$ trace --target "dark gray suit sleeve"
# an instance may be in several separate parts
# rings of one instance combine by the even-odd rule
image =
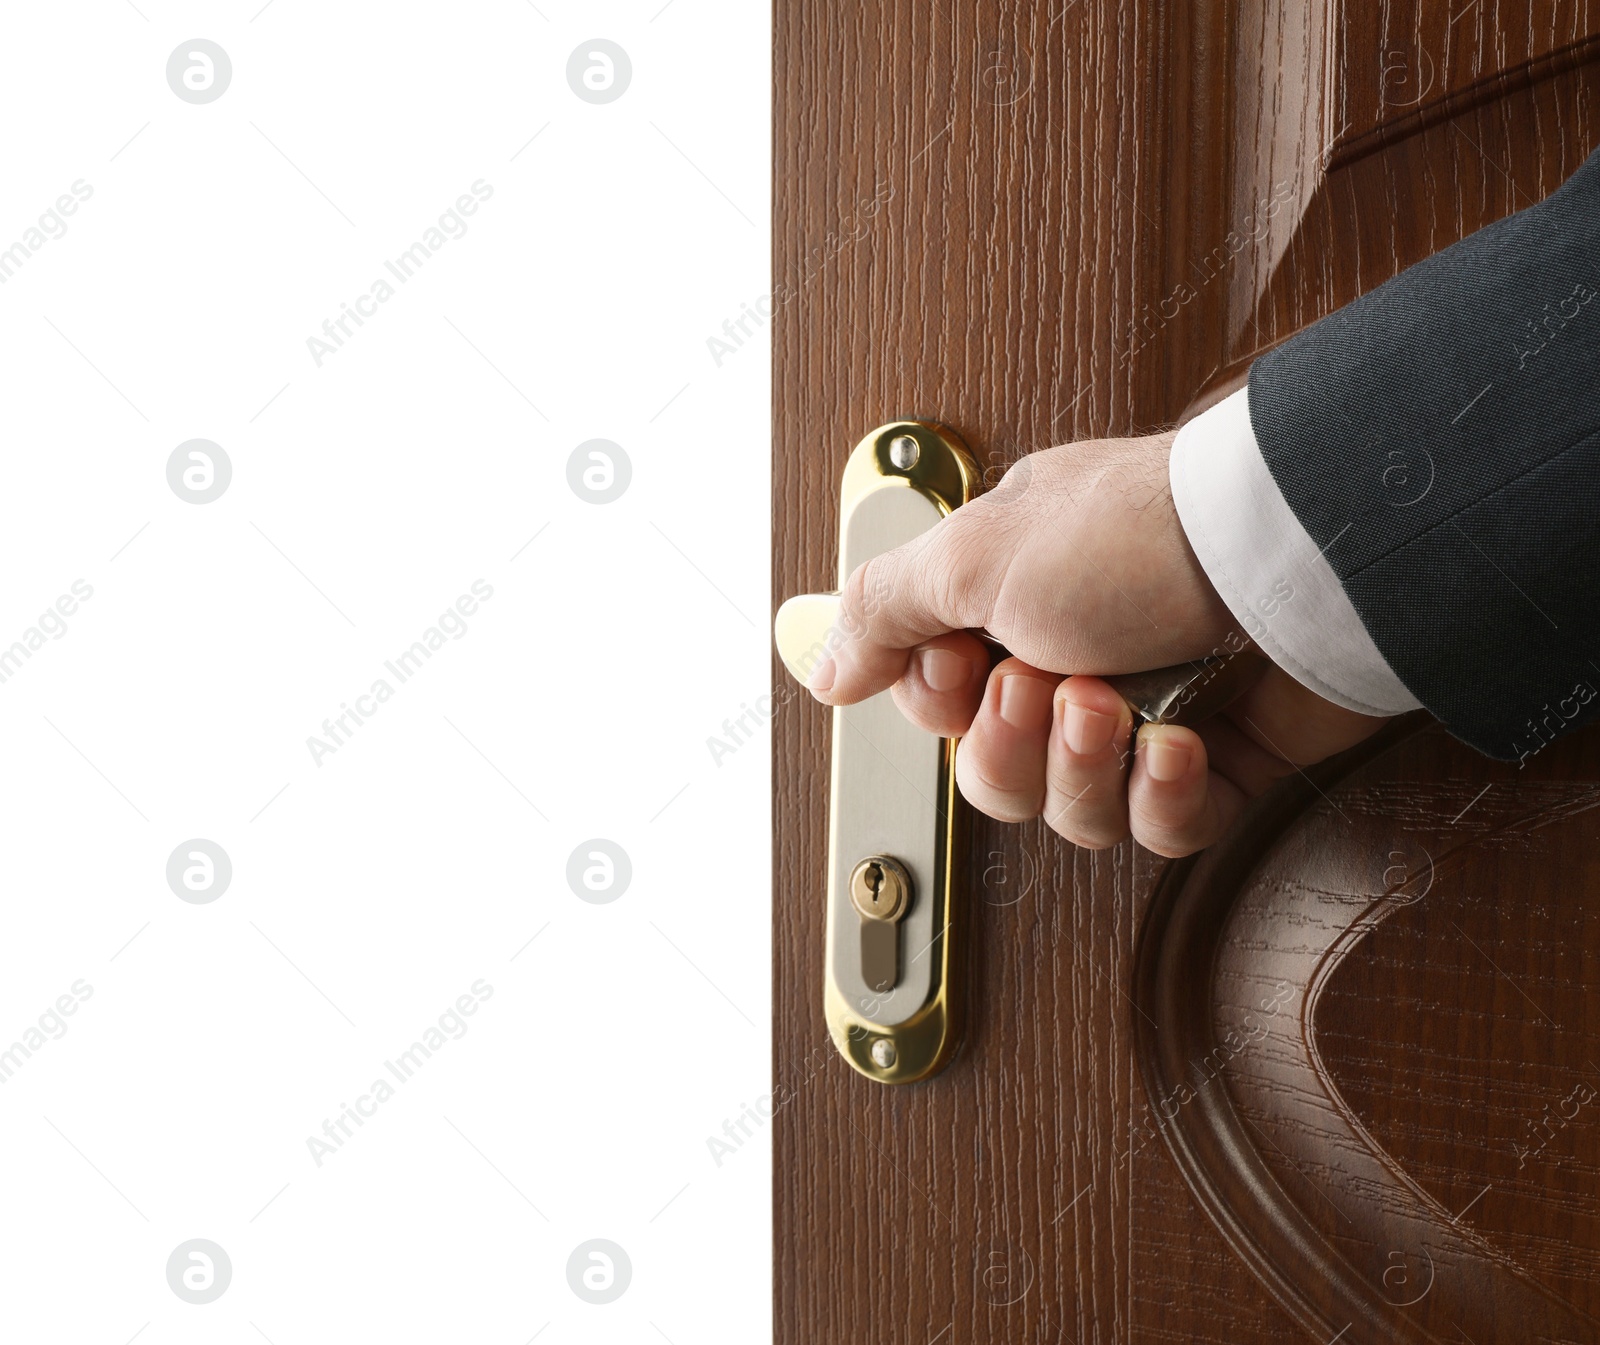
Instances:
[[[1600,151],[1550,197],[1453,245],[1308,328],[1253,364],[1248,384],[1252,426],[1268,467],[1291,509],[1327,558],[1376,645],[1405,686],[1456,735],[1495,758],[1520,759],[1600,713],[1600,304]]]

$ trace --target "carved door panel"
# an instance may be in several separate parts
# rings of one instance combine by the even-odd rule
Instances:
[[[1600,1340],[1600,741],[1593,733],[1543,749],[1522,768],[1493,764],[1415,722],[1269,797],[1212,852],[1171,866],[1129,843],[1101,855],[1077,851],[1042,827],[965,822],[965,1040],[953,1064],[929,1082],[890,1088],[857,1075],[833,1051],[821,1012],[830,720],[775,669],[775,1328],[782,1342],[967,1342]],[[945,422],[963,436],[991,482],[1022,453],[1060,442],[1158,428],[1235,385],[1254,355],[1418,259],[1553,190],[1600,141],[1599,5],[1576,0],[1349,0],[915,4],[780,0],[775,23],[774,462],[775,598],[832,586],[841,469],[863,432],[902,416]],[[1432,465],[1374,454],[1374,476],[1399,496],[1427,489]]]

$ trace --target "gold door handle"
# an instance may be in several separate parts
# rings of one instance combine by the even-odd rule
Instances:
[[[824,1009],[832,1040],[849,1063],[867,1077],[886,1083],[909,1083],[932,1076],[949,1061],[958,1039],[960,999],[953,981],[961,944],[957,878],[961,863],[954,765],[956,741],[927,735],[904,718],[886,690],[862,702],[833,709]],[[880,426],[857,444],[845,466],[841,492],[839,584],[864,561],[914,539],[977,494],[979,472],[958,438],[942,427],[909,419]],[[1106,678],[1142,721],[1186,724],[1200,721],[1243,693],[1267,666],[1264,656],[1249,647],[1242,653],[1146,672]],[[804,683],[817,663],[841,643],[839,594],[834,592],[793,596],[778,611],[773,634],[787,671]]]
[[[960,942],[953,883],[959,868],[954,742],[927,734],[903,718],[887,690],[858,704],[833,709],[824,1009],[833,1042],[856,1071],[883,1083],[907,1083],[931,1076],[948,1061],[958,1039],[958,1000],[952,985]],[[910,541],[974,496],[979,482],[976,467],[954,435],[931,424],[900,420],[866,435],[847,460],[841,490],[839,582],[869,558]],[[783,604],[774,627],[777,645],[787,669],[802,681],[837,641],[837,593],[799,596]]]

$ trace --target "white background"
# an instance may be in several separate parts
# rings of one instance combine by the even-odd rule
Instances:
[[[717,1165],[706,1141],[769,1089],[768,764],[764,730],[717,762],[706,742],[767,689],[768,357],[764,331],[716,365],[706,340],[767,290],[768,14],[764,4],[484,0],[458,5],[90,0],[8,8],[0,65],[0,250],[15,244],[80,179],[93,194],[1,284],[0,650],[81,580],[94,592],[0,686],[5,881],[0,888],[0,1050],[24,1037],[77,981],[92,989],[0,1082],[5,1339],[68,1342],[753,1342],[769,1336],[769,1166],[764,1126]],[[493,189],[476,214],[319,367],[306,345],[479,180]],[[319,1167],[307,1144],[478,981],[493,995]],[[167,86],[168,54],[196,36],[221,44],[234,68],[221,98],[195,106]],[[633,1264],[623,1296],[595,1307],[568,1288],[568,1254],[591,1237],[616,1242]],[[595,36],[620,44],[633,68],[623,97],[592,105],[568,87],[568,55]],[[192,1237],[215,1241],[233,1265],[223,1296],[195,1306],[168,1287],[168,1254]],[[168,456],[193,437],[222,445],[234,475],[220,499],[195,505],[168,487]],[[593,437],[622,445],[633,477],[619,500],[595,505],[568,487],[568,456]],[[169,854],[192,837],[220,845],[234,874],[215,901],[179,901],[165,877]],[[580,901],[565,877],[573,849],[598,836],[628,854],[633,878],[614,902]],[[384,670],[477,580],[494,592],[408,683]],[[381,676],[396,690],[338,750],[314,760],[306,741]]]

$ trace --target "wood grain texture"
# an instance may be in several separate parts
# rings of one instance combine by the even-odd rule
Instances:
[[[1179,1168],[1232,1247],[1315,1336],[1353,1341],[1510,1340],[1578,1345],[1600,1339],[1595,1270],[1596,1167],[1569,1147],[1592,1129],[1600,1072],[1585,1062],[1600,1053],[1600,905],[1600,734],[1568,738],[1519,768],[1481,760],[1434,728],[1376,757],[1380,741],[1264,800],[1226,840],[1199,859],[1167,870],[1143,929],[1135,981],[1141,1064]],[[1565,1157],[1562,1189],[1538,1180]]]
[[[1588,734],[1552,747],[1520,774],[1507,767],[1480,772],[1441,744],[1387,767],[1381,780],[1353,782],[1348,809],[1380,817],[1403,838],[1420,877],[1414,894],[1367,934],[1361,957],[1347,960],[1323,991],[1314,1030],[1329,1081],[1377,1146],[1404,1159],[1406,1176],[1431,1200],[1461,1217],[1479,1245],[1590,1318],[1600,1322],[1600,900],[1600,739]],[[1405,1033],[1375,1035],[1363,1029],[1373,1001],[1379,997],[1405,1019]]]
[[[1590,0],[1392,0],[1387,5],[1343,4],[1341,0],[1327,0],[1333,24],[1337,73],[1329,162],[1331,170],[1470,109],[1499,100],[1509,92],[1592,59],[1600,23],[1600,9]]]
[[[1570,174],[1596,144],[1595,98],[1600,89],[1600,8],[1583,1],[1518,6],[1519,14],[1484,0],[1498,27],[1476,26],[1470,0],[1326,0],[1262,0],[1238,5],[1223,26],[1233,39],[1231,195],[1226,219],[1203,267],[1226,273],[1222,317],[1228,332],[1220,378],[1232,377],[1266,348],[1482,225],[1542,199]],[[1256,231],[1261,238],[1233,253],[1234,241]]]
[[[1301,0],[1200,0],[1184,6],[1077,0],[1038,5],[987,0],[935,8],[902,0],[866,7],[825,0],[781,0],[774,16],[774,599],[831,586],[839,474],[850,448],[868,428],[902,415],[942,420],[960,432],[993,480],[1023,453],[1055,443],[1166,425],[1261,348],[1437,248],[1555,187],[1595,141],[1589,65],[1542,74],[1328,174],[1321,151],[1333,80],[1332,40],[1366,3],[1303,18]],[[861,1079],[832,1054],[820,1011],[827,825],[827,714],[788,687],[774,662],[775,1335],[783,1343],[1223,1341],[1238,1345],[1295,1338],[1300,1329],[1195,1202],[1165,1148],[1135,1057],[1132,956],[1160,863],[1130,844],[1099,855],[1078,852],[1044,829],[968,819],[968,1028],[958,1059],[931,1083],[890,1090]],[[1289,163],[1308,178],[1259,239],[1239,221]],[[1353,1040],[1404,1042],[1396,1014],[1374,1011],[1338,1029]],[[1357,1095],[1381,1131],[1389,1074]],[[1471,758],[1452,768],[1477,781]]]

